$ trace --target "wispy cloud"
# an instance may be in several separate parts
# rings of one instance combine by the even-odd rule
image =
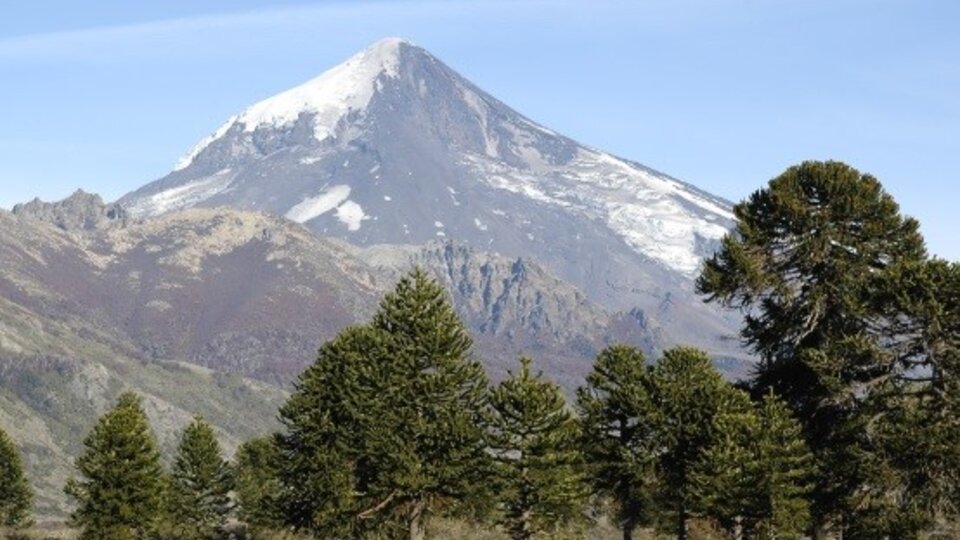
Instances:
[[[208,41],[218,34],[235,34],[241,32],[278,32],[290,29],[314,27],[325,33],[337,33],[428,17],[432,19],[451,17],[465,18],[478,13],[502,15],[572,4],[562,0],[378,0],[374,1],[345,1],[193,16],[140,23],[20,36],[0,39],[0,61],[48,61],[101,60],[118,57],[127,58],[134,55],[185,49],[200,39]],[[342,23],[351,23],[346,29]]]

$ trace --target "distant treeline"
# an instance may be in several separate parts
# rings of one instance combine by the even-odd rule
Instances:
[[[402,278],[367,324],[348,328],[320,348],[316,361],[296,381],[292,395],[279,412],[282,431],[244,443],[228,464],[211,427],[198,417],[184,430],[171,470],[165,470],[138,396],[128,393],[94,426],[66,490],[76,504],[70,521],[84,539],[214,539],[228,536],[228,527],[262,539],[291,535],[325,539],[428,538],[432,519],[451,517],[519,539],[580,538],[593,519],[612,519],[626,540],[645,529],[685,539],[711,530],[714,538],[749,539],[827,538],[908,539],[954,534],[960,506],[960,266],[928,257],[916,220],[904,217],[877,180],[839,162],[806,162],[785,172],[735,207],[736,226],[703,269],[696,286],[707,300],[744,312],[742,338],[760,360],[751,379],[734,385],[724,380],[703,351],[682,347],[667,350],[652,364],[635,348],[618,344],[602,351],[573,403],[525,357],[500,384],[491,387],[480,364],[470,356],[471,339],[440,285],[417,269]],[[0,525],[15,529],[29,525],[30,493],[13,444],[0,432]]]

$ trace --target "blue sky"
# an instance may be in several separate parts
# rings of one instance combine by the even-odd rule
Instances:
[[[585,143],[642,162],[736,202],[787,167],[805,159],[839,159],[878,176],[908,214],[919,217],[933,253],[960,260],[960,196],[960,2],[923,0],[595,0],[585,1],[535,0],[327,2],[314,3],[246,0],[135,2],[104,0],[88,2],[34,0],[5,6],[0,25],[0,207],[35,197],[58,199],[81,187],[112,199],[168,172],[181,154],[243,107],[314,76],[383,36],[403,36],[426,48],[486,90],[533,119]]]

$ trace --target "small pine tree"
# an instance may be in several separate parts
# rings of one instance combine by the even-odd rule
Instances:
[[[691,477],[705,514],[724,526],[735,540],[744,538],[769,539],[798,539],[803,537],[811,521],[809,500],[814,474],[814,462],[803,438],[801,425],[792,416],[786,405],[769,392],[752,410],[724,411],[716,421],[721,433],[716,443],[704,451],[699,462],[694,465]]]
[[[183,431],[174,463],[169,501],[169,510],[174,521],[177,538],[184,540],[214,540],[221,537],[231,508],[230,493],[232,486],[232,474],[229,464],[223,459],[222,451],[211,426],[198,416]]]
[[[800,539],[810,524],[811,517],[809,500],[815,471],[813,457],[804,440],[801,424],[792,416],[788,407],[771,392],[767,394],[758,406],[757,414],[759,421],[758,429],[752,439],[753,456],[746,477],[751,479],[751,492],[749,498],[753,512],[748,513],[750,520],[751,538],[779,539]]]
[[[604,349],[597,358],[584,386],[577,390],[577,403],[580,414],[583,437],[583,445],[590,478],[596,492],[611,497],[615,502],[624,540],[630,540],[638,527],[650,522],[652,507],[652,486],[655,481],[654,474],[655,442],[652,437],[659,422],[659,414],[651,395],[650,371],[640,350],[621,345]]]
[[[100,418],[92,431],[84,441],[85,452],[74,462],[81,479],[69,479],[64,492],[75,500],[77,506],[71,517],[72,525],[81,528],[81,540],[141,540],[147,537],[160,516],[163,493],[164,476],[154,437],[137,395],[130,391],[121,395],[116,406]]]
[[[7,529],[17,530],[31,525],[30,515],[33,493],[25,476],[19,453],[11,440],[4,431],[0,428],[0,531]]]
[[[491,414],[488,422],[490,445],[497,463],[498,493],[502,511],[500,521],[513,540],[528,540],[554,534],[561,526],[582,518],[587,492],[582,466],[582,456],[577,447],[579,431],[576,419],[567,406],[563,395],[558,386],[531,372],[529,359],[523,358],[519,372],[513,373],[494,390],[491,399]]]
[[[685,540],[689,537],[688,524],[690,518],[708,515],[697,480],[697,464],[703,461],[707,452],[730,433],[722,420],[751,411],[749,397],[725,381],[712,365],[708,356],[697,349],[678,347],[667,351],[651,372],[651,392],[660,417],[653,439],[659,447],[657,458],[660,515],[673,525],[679,540]]]
[[[260,437],[245,442],[239,447],[235,456],[235,485],[238,507],[238,519],[254,530],[267,530],[281,527],[283,522],[279,507],[281,485],[280,480],[280,457],[279,449],[273,437]]]

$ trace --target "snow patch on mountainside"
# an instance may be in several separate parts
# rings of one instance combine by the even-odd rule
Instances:
[[[728,230],[715,220],[733,220],[730,210],[690,190],[680,182],[653,174],[603,152],[583,148],[570,163],[562,166],[550,166],[533,155],[533,151],[514,148],[520,155],[533,158],[527,167],[521,169],[479,155],[467,156],[465,161],[492,187],[517,193],[541,203],[562,207],[592,219],[600,219],[637,252],[654,259],[689,277],[693,277],[699,269],[701,258],[696,246],[703,240],[720,240]]]
[[[369,218],[364,212],[361,205],[353,201],[348,200],[338,206],[335,214],[338,220],[346,225],[350,231],[358,231],[361,227],[362,221]]]
[[[214,141],[220,138],[235,125],[242,125],[245,132],[252,132],[262,127],[281,128],[293,123],[303,114],[314,115],[314,136],[319,140],[336,137],[336,128],[340,120],[350,112],[365,109],[376,91],[383,87],[378,79],[383,75],[392,78],[398,77],[399,49],[408,42],[398,38],[388,38],[379,41],[344,62],[303,84],[252,105],[220,127],[216,132],[202,141],[178,162],[177,171],[190,165],[195,157]]]
[[[228,189],[233,179],[230,169],[224,169],[211,176],[202,178],[180,186],[162,191],[139,199],[126,210],[132,215],[157,215],[190,207],[200,203]]]
[[[336,208],[345,202],[349,197],[351,190],[350,186],[346,185],[335,185],[326,189],[316,196],[305,199],[291,208],[285,215],[286,218],[299,223],[304,223]]]

